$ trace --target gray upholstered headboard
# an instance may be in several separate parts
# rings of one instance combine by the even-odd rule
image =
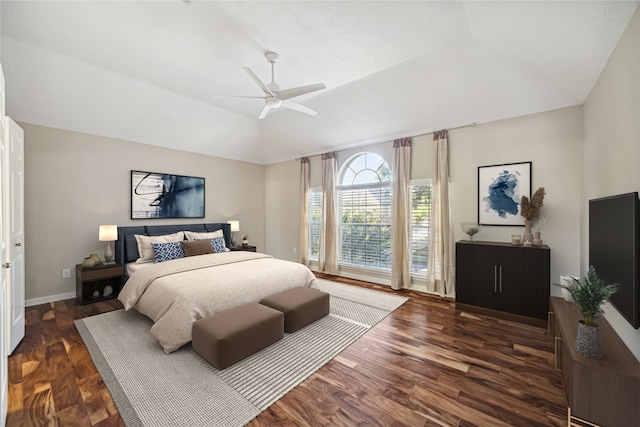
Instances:
[[[223,230],[226,246],[231,248],[231,232],[230,225],[226,223],[206,223],[204,224],[163,225],[118,227],[118,239],[115,244],[115,261],[123,265],[136,260],[139,256],[137,245],[134,235],[137,234],[151,236],[158,235],[171,234],[180,231],[207,232],[211,232],[219,230]]]

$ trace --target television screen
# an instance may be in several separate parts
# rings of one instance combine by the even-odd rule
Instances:
[[[619,289],[609,300],[614,307],[637,329],[640,325],[640,285],[638,272],[639,242],[639,221],[640,203],[638,199],[638,192],[602,198],[589,200],[589,264],[594,266],[599,277],[607,283],[616,283],[620,285]]]

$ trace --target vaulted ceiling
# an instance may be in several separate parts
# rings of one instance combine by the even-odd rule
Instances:
[[[556,1],[468,1],[377,1],[263,2],[190,0],[148,1],[1,1],[1,60],[6,80],[7,114],[19,121],[262,164],[268,164],[327,151],[476,122],[480,123],[583,104],[640,2]],[[262,96],[261,90],[240,67],[250,67],[265,83],[271,80],[271,68],[264,56],[266,51],[277,51],[276,80],[282,89],[321,82],[328,88],[294,99],[319,113],[314,117],[281,108],[258,120],[264,100],[219,98],[215,95]]]

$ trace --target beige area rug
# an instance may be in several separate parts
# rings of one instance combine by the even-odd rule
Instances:
[[[168,355],[164,354],[156,339],[149,332],[151,321],[134,310],[127,312],[120,310],[78,320],[75,323],[91,354],[93,360],[112,396],[127,427],[138,426],[243,426],[328,362],[372,327],[405,302],[408,298],[320,279],[312,286],[332,295],[330,315],[292,334],[286,334],[282,340],[224,370],[220,371],[198,356],[188,345]]]

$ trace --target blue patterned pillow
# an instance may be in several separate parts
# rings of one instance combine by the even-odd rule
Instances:
[[[226,252],[226,248],[224,238],[220,237],[216,237],[216,238],[211,239],[211,245],[214,252],[215,253],[217,253]]]
[[[180,242],[171,242],[167,243],[152,243],[152,245],[156,255],[155,263],[158,263],[181,258],[185,257],[184,251]]]

